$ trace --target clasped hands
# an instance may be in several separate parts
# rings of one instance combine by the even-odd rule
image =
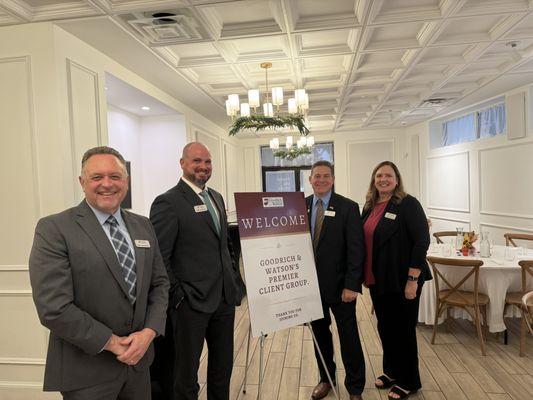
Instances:
[[[139,362],[146,352],[150,344],[156,335],[155,331],[150,328],[144,328],[143,330],[135,332],[127,336],[123,337],[112,334],[111,338],[108,341],[104,349],[113,353],[117,356],[117,360],[128,365],[135,365]]]

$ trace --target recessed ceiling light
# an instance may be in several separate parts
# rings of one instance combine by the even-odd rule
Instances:
[[[145,111],[151,110],[150,109],[150,107],[146,106],[142,106],[141,109]]]
[[[108,90],[108,87],[106,86],[103,87],[105,88],[103,89]]]

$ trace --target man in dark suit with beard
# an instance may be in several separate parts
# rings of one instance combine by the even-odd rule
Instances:
[[[331,322],[330,309],[335,317],[340,340],[341,354],[346,373],[345,384],[351,400],[359,400],[365,384],[365,364],[358,332],[355,311],[357,294],[361,292],[363,273],[364,247],[362,224],[357,203],[333,192],[334,177],[332,164],[326,161],[318,161],[312,166],[310,180],[314,194],[306,198],[323,309],[325,318],[311,322],[312,328],[325,360],[327,369],[335,385],[335,368],[332,337],[330,329]],[[311,396],[313,400],[320,399],[326,396],[331,388],[326,372],[315,346],[315,352],[320,372],[320,381],[313,391]]]
[[[242,295],[242,281],[237,267],[233,262],[228,235],[227,218],[223,199],[219,193],[205,185],[212,174],[211,156],[207,147],[194,141],[184,147],[180,164],[184,174],[177,185],[155,199],[151,209],[150,218],[154,226],[171,284],[169,302],[169,315],[172,327],[175,351],[173,367],[173,393],[171,398],[175,400],[197,400],[199,388],[197,378],[200,357],[205,339],[208,345],[207,398],[211,400],[228,400],[233,361],[233,331],[235,308],[240,302]]]

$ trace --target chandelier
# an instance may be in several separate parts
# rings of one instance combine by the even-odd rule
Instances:
[[[264,62],[259,65],[265,70],[265,77],[266,89],[262,106],[262,115],[260,112],[260,94],[258,89],[254,89],[248,90],[248,102],[240,102],[239,94],[230,94],[225,102],[227,115],[231,117],[234,122],[232,131],[237,131],[242,128],[254,128],[257,130],[269,127],[296,126],[303,135],[307,135],[308,130],[305,126],[304,119],[309,108],[309,99],[308,95],[304,89],[295,89],[294,97],[287,99],[287,112],[284,116],[280,115],[280,108],[284,103],[283,87],[273,87],[271,91],[269,90],[268,69],[272,67],[272,62]],[[289,152],[292,148],[292,153],[299,152],[307,154],[309,150],[314,144],[314,137],[303,136],[294,143],[292,136],[287,136],[285,141],[286,151]],[[277,150],[279,155],[284,151],[279,149],[280,141],[277,137],[270,140],[270,149]]]

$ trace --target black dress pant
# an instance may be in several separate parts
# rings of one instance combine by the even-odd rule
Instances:
[[[329,373],[333,381],[335,381],[335,372],[336,368],[334,360],[334,353],[332,335],[330,328],[331,322],[329,310],[333,312],[337,326],[341,350],[341,356],[346,371],[345,386],[349,394],[362,394],[365,384],[365,363],[358,331],[355,311],[356,301],[348,303],[341,302],[336,304],[323,304],[324,319],[316,320],[311,323],[313,331],[323,355]],[[318,351],[315,345],[315,353],[319,368],[321,381],[328,382],[326,371],[321,361]]]
[[[418,365],[418,356],[416,332],[421,287],[419,288],[416,298],[411,300],[406,299],[404,293],[394,293],[376,294],[371,286],[370,291],[377,319],[377,326],[383,349],[383,370],[386,375],[395,380],[397,385],[404,389],[411,391],[421,389],[421,384]]]
[[[208,347],[207,392],[207,400],[228,400],[231,374],[233,365],[233,334],[235,311],[235,306],[227,304],[222,298],[220,305],[214,313],[204,313],[192,309],[185,299],[177,309],[170,311],[175,347],[174,376],[174,395],[173,400],[198,400],[199,385],[197,378],[200,358],[205,340]]]

